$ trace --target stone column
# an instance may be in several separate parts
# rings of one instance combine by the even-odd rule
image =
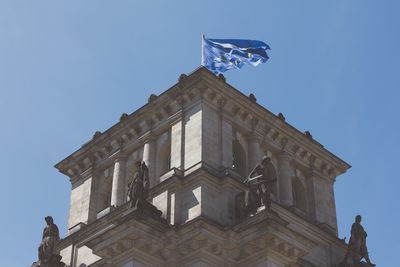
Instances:
[[[116,158],[114,162],[114,169],[112,185],[111,202],[111,206],[117,207],[122,205],[123,203],[124,205],[125,185],[125,173],[126,161],[126,157],[121,155]]]
[[[254,134],[252,134],[248,139],[248,172],[252,171],[256,165],[260,163],[261,162],[261,158],[260,145],[258,137]]]
[[[151,137],[145,142],[144,147],[143,156],[143,160],[148,168],[149,171],[150,187],[152,187],[156,184],[155,169],[155,141]]]
[[[285,206],[289,207],[293,205],[292,180],[293,175],[294,177],[294,173],[290,164],[291,156],[286,151],[282,151],[279,157],[279,185],[280,203]]]

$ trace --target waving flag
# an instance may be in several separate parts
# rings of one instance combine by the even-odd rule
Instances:
[[[245,64],[249,64],[255,66],[259,65],[261,63],[265,63],[269,58],[266,51],[271,48],[265,43],[261,41],[253,40],[229,39],[206,39],[203,34],[203,49],[202,65],[209,69],[211,71],[216,74],[224,72],[230,69],[241,69]]]

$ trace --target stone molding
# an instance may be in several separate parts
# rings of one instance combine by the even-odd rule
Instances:
[[[121,224],[109,222],[110,227],[92,236],[86,236],[80,245],[84,245],[92,249],[95,254],[102,257],[104,261],[116,262],[124,254],[139,251],[163,262],[169,262],[172,258],[175,263],[167,266],[180,266],[200,253],[213,257],[215,263],[229,263],[229,266],[250,266],[245,264],[252,261],[254,255],[258,253],[282,260],[287,263],[294,263],[316,244],[308,239],[295,234],[289,229],[282,230],[288,224],[282,224],[281,219],[275,215],[265,212],[257,215],[248,221],[230,229],[221,228],[202,216],[178,228],[173,228],[154,219],[135,214],[129,218],[124,218],[124,213],[117,219]],[[223,266],[219,264],[212,266]]]
[[[96,138],[84,145],[70,156],[56,165],[61,172],[69,176],[75,176],[104,158],[118,146],[118,140],[122,140],[125,144],[134,143],[148,130],[156,131],[157,128],[169,127],[171,115],[183,110],[197,99],[205,101],[224,113],[230,114],[232,121],[240,121],[240,127],[245,128],[247,132],[253,131],[261,138],[266,138],[270,143],[280,147],[283,140],[288,140],[287,148],[297,160],[307,165],[307,161],[311,156],[315,157],[315,169],[333,178],[337,175],[346,171],[350,166],[325,149],[313,139],[311,139],[260,105],[251,100],[246,96],[228,84],[222,81],[203,68],[200,68],[148,104],[129,115],[125,115],[121,121],[103,133],[96,134]],[[265,129],[269,130],[265,136]],[[149,117],[148,113],[153,114]]]

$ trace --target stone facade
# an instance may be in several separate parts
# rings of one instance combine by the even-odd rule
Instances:
[[[64,262],[73,267],[105,266],[116,267],[159,266],[311,266],[326,267],[334,265],[341,261],[346,247],[343,241],[338,239],[334,192],[334,183],[337,176],[345,172],[350,166],[328,151],[308,134],[300,132],[286,122],[282,115],[276,116],[225,82],[224,77],[217,77],[202,67],[188,75],[181,75],[177,84],[159,96],[151,96],[147,104],[130,115],[123,114],[118,123],[103,133],[97,132],[92,139],[71,155],[56,165],[59,171],[70,177],[72,187],[68,226],[69,234],[59,245]],[[242,182],[263,155],[268,155],[271,159],[277,181],[273,187],[271,212],[260,208],[256,215],[242,219],[238,213],[238,201],[246,188]],[[134,161],[144,161],[149,168],[151,202],[162,212],[162,218],[157,218],[129,209],[126,196],[128,182],[134,171]]]

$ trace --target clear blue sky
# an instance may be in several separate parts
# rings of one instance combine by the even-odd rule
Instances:
[[[227,81],[246,94],[253,92],[257,97],[259,102],[274,113],[283,112],[288,122],[302,131],[310,130],[314,137],[330,150],[354,166],[348,173],[338,178],[335,186],[340,237],[349,236],[349,229],[356,214],[362,214],[364,225],[369,234],[368,240],[371,257],[379,266],[395,267],[400,249],[399,206],[399,165],[400,35],[400,1],[347,0],[325,1],[171,1],[35,0],[0,0],[0,124],[1,218],[0,267],[28,267],[35,259],[46,215],[53,215],[64,236],[66,232],[70,186],[68,178],[58,173],[53,165],[77,149],[98,130],[103,131],[117,122],[122,112],[130,113],[144,104],[151,93],[159,94],[175,83],[181,73],[188,73],[200,65],[200,42],[202,33],[215,38],[244,38],[265,40],[271,47],[270,62],[255,68],[248,66],[239,71],[233,70],[226,73]]]

